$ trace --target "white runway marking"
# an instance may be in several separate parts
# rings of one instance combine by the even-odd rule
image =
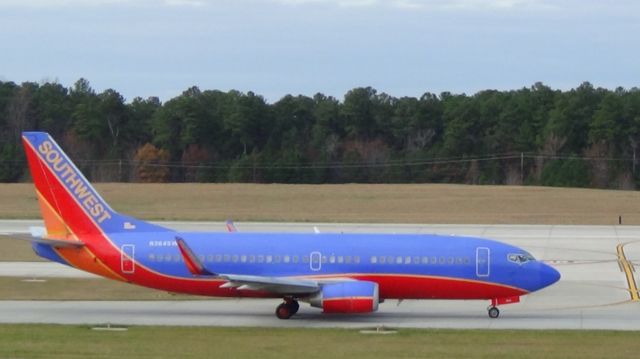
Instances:
[[[0,322],[116,324],[207,325],[234,326],[365,327],[380,325],[395,327],[554,329],[607,329],[640,330],[640,302],[633,301],[627,275],[618,261],[617,245],[624,243],[626,262],[631,270],[640,262],[640,226],[464,225],[325,224],[308,223],[235,223],[239,231],[278,231],[314,233],[314,225],[322,232],[434,233],[479,236],[510,243],[530,251],[535,257],[549,262],[561,272],[562,280],[551,287],[523,298],[522,303],[502,306],[499,319],[488,319],[486,311],[487,301],[404,301],[398,307],[395,300],[382,303],[378,312],[368,315],[322,315],[318,310],[302,304],[300,314],[287,321],[277,320],[273,314],[278,300],[222,300],[200,301],[134,302],[76,302],[4,301],[0,306]],[[34,277],[34,272],[64,271],[64,275],[74,276],[73,269],[56,264],[47,264],[49,269],[32,267],[20,272],[20,263],[0,263],[0,276],[10,275],[9,267],[14,275]],[[181,230],[226,230],[224,223],[184,222],[165,222],[161,225]],[[43,225],[38,221],[0,221],[0,232],[23,232],[30,226]]]

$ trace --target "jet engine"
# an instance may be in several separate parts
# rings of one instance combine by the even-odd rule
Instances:
[[[322,308],[325,313],[367,313],[377,311],[379,302],[378,287],[377,283],[365,281],[352,281],[336,283],[324,284],[319,292],[309,298],[309,302],[313,307]]]

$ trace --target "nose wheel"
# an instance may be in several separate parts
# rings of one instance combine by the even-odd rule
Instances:
[[[494,306],[492,306],[488,308],[488,314],[490,318],[494,319],[499,317],[500,312],[498,308]]]
[[[285,298],[283,303],[279,304],[275,312],[277,318],[284,320],[289,318],[297,313],[299,309],[299,303],[292,298]]]

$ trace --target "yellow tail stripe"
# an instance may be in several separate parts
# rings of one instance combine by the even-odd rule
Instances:
[[[638,290],[637,284],[635,280],[633,272],[633,268],[631,264],[627,259],[624,252],[624,246],[626,243],[622,244],[618,244],[617,247],[618,261],[621,267],[625,274],[632,302],[633,301],[640,301],[640,296]]]

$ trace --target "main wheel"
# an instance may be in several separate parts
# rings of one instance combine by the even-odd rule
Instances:
[[[496,307],[490,307],[488,310],[488,314],[490,318],[494,318],[494,319],[499,317],[499,313],[500,313],[499,309]]]
[[[289,304],[290,309],[291,311],[291,315],[295,315],[298,311],[300,306],[298,302],[294,300],[292,300]]]
[[[291,309],[290,306],[285,303],[282,303],[277,307],[275,312],[276,316],[280,319],[289,319],[293,314]]]

